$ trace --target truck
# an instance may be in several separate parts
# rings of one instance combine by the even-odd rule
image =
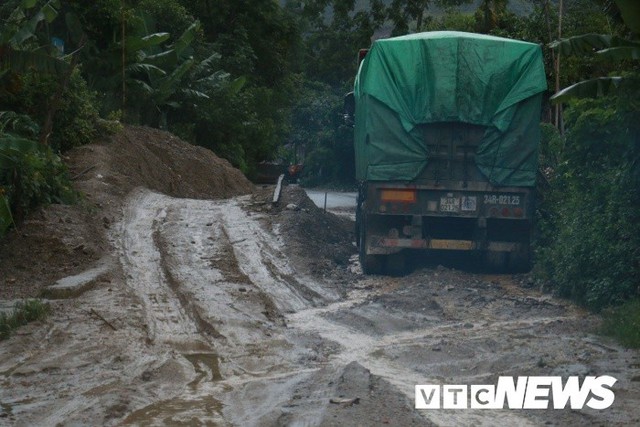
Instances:
[[[360,54],[361,60],[352,93],[345,100],[346,115],[353,120],[357,186],[356,233],[360,261],[364,274],[403,271],[406,251],[419,251],[426,256],[435,251],[466,251],[485,266],[502,270],[523,271],[531,268],[531,239],[535,214],[535,193],[542,98],[547,86],[541,48],[538,44],[492,36],[450,31],[414,34],[375,41],[368,51]]]

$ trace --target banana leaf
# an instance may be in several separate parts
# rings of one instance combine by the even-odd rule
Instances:
[[[173,48],[175,51],[177,56],[181,57],[187,47],[189,47],[196,36],[201,26],[200,21],[196,21],[188,27],[174,44]]]
[[[580,82],[566,88],[553,95],[550,99],[553,103],[561,103],[573,98],[592,98],[616,94],[626,78],[620,77],[602,77]]]
[[[13,168],[18,160],[23,156],[40,148],[39,144],[33,140],[16,136],[9,134],[2,134],[0,137],[0,170],[4,170]]]
[[[614,47],[602,50],[598,52],[598,55],[615,61],[619,61],[631,59],[632,60],[636,60],[640,59],[640,45],[638,46],[634,46]]]
[[[169,39],[170,35],[171,34],[164,32],[147,35],[143,37],[131,36],[126,38],[125,45],[126,50],[130,53],[134,53],[140,50],[151,47],[159,45]]]

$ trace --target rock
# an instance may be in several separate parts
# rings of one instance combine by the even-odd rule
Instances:
[[[330,399],[330,403],[335,404],[341,404],[347,406],[360,403],[360,399],[359,397],[351,398],[342,398],[338,397],[336,398],[332,398]]]
[[[66,277],[49,286],[45,287],[41,294],[45,297],[55,299],[59,299],[76,297],[90,289],[106,274],[113,268],[111,260],[105,259],[99,261],[95,267],[74,276]]]
[[[298,205],[294,204],[295,203],[291,203],[286,206],[287,211],[288,210],[292,210],[295,211],[299,210],[299,209]]]

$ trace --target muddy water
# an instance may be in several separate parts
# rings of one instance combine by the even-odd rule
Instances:
[[[114,268],[109,281],[101,282],[76,299],[54,302],[54,316],[45,324],[27,326],[11,339],[0,343],[0,425],[426,425],[575,425],[580,424],[637,425],[640,421],[637,405],[640,395],[640,357],[637,351],[627,351],[591,333],[598,320],[567,304],[518,285],[511,276],[487,276],[440,268],[424,268],[402,278],[356,276],[346,297],[337,293],[333,284],[300,274],[271,218],[249,211],[250,198],[215,201],[175,199],[141,189],[131,194],[121,222],[112,235]],[[606,375],[617,377],[615,406],[605,411],[544,410],[540,411],[416,411],[413,407],[414,384],[494,384],[499,375]],[[90,313],[98,312],[114,329]],[[359,271],[355,259],[349,269]]]

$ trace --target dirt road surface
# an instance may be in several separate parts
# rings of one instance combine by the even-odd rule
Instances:
[[[464,266],[443,259],[419,264],[405,277],[363,276],[357,262],[350,220],[319,210],[298,187],[285,187],[280,205],[271,205],[271,188],[258,189],[254,194],[215,200],[176,198],[140,187],[131,190],[110,213],[106,249],[83,265],[86,269],[69,275],[89,282],[82,292],[65,299],[51,299],[52,315],[45,321],[24,326],[11,339],[0,342],[0,425],[35,426],[76,425],[362,426],[457,425],[640,425],[640,355],[594,334],[600,319],[538,290],[527,276],[493,275],[464,270]],[[590,376],[611,375],[616,378],[614,405],[606,410],[417,410],[413,408],[415,384],[495,384],[499,376]]]
[[[245,196],[221,201],[177,199],[139,188],[128,197],[121,222],[110,237],[116,250],[109,261],[119,273],[104,278],[77,299],[54,302],[54,316],[44,325],[27,326],[13,339],[0,343],[2,423],[21,425],[87,425],[91,424],[188,425],[453,425],[636,424],[640,418],[637,410],[640,362],[637,352],[624,350],[589,333],[596,320],[567,303],[519,286],[518,277],[467,273],[442,267],[423,267],[405,277],[361,276],[354,256],[343,274],[351,279],[341,287],[300,272],[290,260],[277,218],[255,211],[255,199]],[[555,411],[461,410],[418,411],[412,408],[415,384],[493,384],[498,375],[606,375],[617,377],[615,405],[608,410]],[[291,215],[312,215],[302,210]]]

